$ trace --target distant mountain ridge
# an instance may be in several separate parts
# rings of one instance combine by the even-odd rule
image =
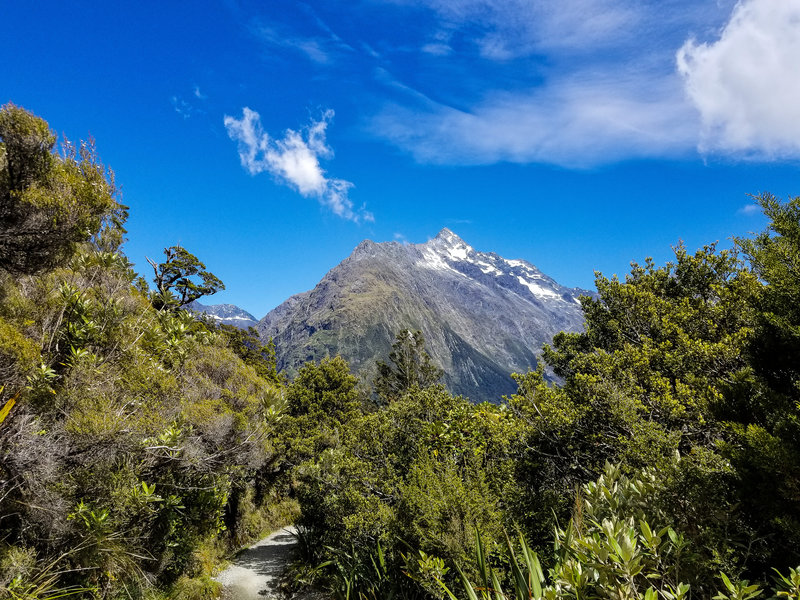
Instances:
[[[275,340],[279,368],[291,376],[305,362],[339,354],[349,361],[352,369],[370,379],[375,375],[375,360],[386,360],[396,333],[403,328],[419,329],[424,333],[427,347],[435,362],[445,370],[444,382],[451,391],[478,401],[494,401],[516,389],[509,373],[535,369],[539,349],[560,330],[581,330],[583,319],[578,297],[592,292],[562,286],[525,260],[508,260],[496,254],[476,251],[446,227],[433,239],[423,244],[377,243],[367,240],[359,244],[348,258],[328,272],[314,289],[291,297],[260,320],[257,327],[262,340]]]
[[[197,313],[201,313],[220,323],[231,325],[245,329],[256,326],[259,322],[253,315],[237,306],[232,304],[227,304],[205,305],[197,301],[188,304],[186,308]]]

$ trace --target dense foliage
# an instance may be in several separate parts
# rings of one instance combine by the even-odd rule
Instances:
[[[63,143],[60,154],[53,152],[56,138],[45,122],[21,108],[8,104],[0,110],[0,268],[15,274],[33,273],[62,263],[69,258],[78,243],[85,241],[101,229],[103,221],[110,222],[123,218],[125,208],[116,202],[113,175],[100,164],[92,142],[82,143],[77,147],[67,141]]]
[[[70,592],[105,598],[138,596],[156,588],[173,588],[179,596],[196,597],[198,590],[215,591],[208,577],[217,555],[262,532],[271,513],[279,518],[274,488],[254,485],[274,461],[273,431],[280,414],[280,382],[274,368],[274,355],[251,349],[246,355],[247,340],[199,322],[191,314],[160,303],[164,290],[147,293],[120,249],[124,213],[109,176],[88,145],[79,152],[52,153],[55,138],[44,122],[15,106],[0,109],[0,184],[2,223],[0,289],[0,531],[0,594],[18,598],[47,598]]]
[[[800,304],[800,198],[783,203],[768,195],[758,199],[771,222],[767,231],[752,239],[737,240],[734,250],[719,251],[712,245],[691,253],[677,246],[673,263],[634,265],[624,281],[597,275],[598,297],[582,299],[586,323],[583,333],[560,333],[542,353],[547,369],[515,376],[519,391],[497,405],[473,405],[438,388],[408,387],[385,407],[341,423],[322,454],[311,457],[301,472],[303,523],[319,554],[311,562],[331,561],[326,570],[313,572],[344,595],[425,597],[441,595],[453,587],[456,566],[469,581],[479,581],[483,562],[494,560],[501,588],[514,576],[503,532],[519,531],[553,572],[556,587],[564,565],[580,558],[578,548],[565,555],[565,533],[559,533],[554,554],[552,532],[564,523],[582,523],[586,497],[575,491],[602,475],[609,464],[618,465],[619,473],[659,480],[646,491],[652,526],[680,537],[680,578],[669,578],[661,557],[653,556],[653,593],[667,599],[685,594],[684,586],[700,597],[732,593],[720,580],[720,571],[735,588],[745,577],[766,585],[774,567],[785,573],[800,563],[797,426]],[[632,593],[612,592],[617,584],[595,582],[591,597],[639,597]],[[476,531],[488,558],[474,554]],[[602,539],[604,520],[598,518],[593,526]],[[639,513],[629,513],[640,537]],[[588,569],[593,558],[585,556],[579,567]],[[577,538],[595,537],[588,529]]]
[[[684,535],[669,526],[654,526],[664,515],[651,501],[664,486],[654,472],[645,470],[632,479],[622,475],[619,467],[606,464],[604,473],[596,480],[583,486],[572,517],[565,529],[555,529],[555,562],[546,577],[537,553],[531,551],[524,538],[520,536],[518,553],[509,539],[505,560],[511,575],[508,582],[501,582],[487,555],[480,537],[476,539],[477,561],[480,567],[478,580],[472,581],[459,569],[461,583],[469,599],[524,600],[553,600],[567,598],[593,598],[657,600],[680,600],[691,596],[692,586],[683,582],[686,563],[692,560],[691,547]],[[721,572],[715,600],[747,600],[760,596],[764,591],[758,583],[730,578]],[[786,576],[777,571],[773,586],[773,598],[800,598],[800,569],[790,568]],[[457,597],[441,579],[435,580],[452,600]]]
[[[212,325],[181,307],[224,286],[199,259],[178,245],[166,249],[164,263],[152,261],[154,289],[135,273],[122,251],[126,209],[90,143],[55,152],[55,137],[42,120],[11,104],[0,113],[0,598],[54,598],[68,593],[100,598],[214,598],[220,590],[210,577],[223,554],[288,518],[298,502],[301,555],[292,569],[295,585],[315,584],[342,598],[588,598],[674,600],[690,597],[749,600],[771,587],[780,598],[800,596],[800,225],[800,199],[758,198],[770,225],[756,237],[736,240],[734,250],[676,248],[673,262],[634,264],[624,280],[597,275],[598,296],[582,298],[585,331],[558,334],[544,350],[540,370],[515,376],[517,392],[495,404],[476,404],[447,392],[418,332],[403,329],[372,384],[356,379],[340,356],[305,365],[291,382],[277,372],[275,348],[250,331]]]

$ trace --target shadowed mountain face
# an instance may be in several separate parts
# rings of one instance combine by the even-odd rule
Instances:
[[[559,330],[580,330],[583,322],[578,297],[589,292],[563,287],[526,261],[505,259],[493,253],[477,252],[451,231],[444,228],[435,238],[424,244],[408,245],[363,241],[345,261],[330,271],[313,290],[293,296],[265,316],[256,327],[263,340],[274,338],[280,369],[292,376],[304,362],[341,354],[355,371],[371,380],[376,371],[375,360],[386,360],[396,333],[405,328],[422,330],[429,353],[445,373],[444,382],[451,391],[478,401],[495,401],[516,389],[509,373],[535,369],[537,353]]]

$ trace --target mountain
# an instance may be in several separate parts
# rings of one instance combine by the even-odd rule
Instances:
[[[396,333],[404,328],[421,329],[430,355],[445,372],[444,382],[451,391],[478,401],[494,401],[517,389],[508,374],[535,368],[539,349],[561,330],[578,331],[583,323],[578,297],[591,292],[562,286],[525,260],[507,260],[496,254],[476,251],[446,227],[433,239],[424,244],[377,243],[367,240],[359,244],[349,257],[325,275],[315,289],[293,296],[265,316],[257,326],[261,338],[274,338],[280,369],[292,376],[303,363],[341,353],[354,371],[372,379],[376,371],[375,360],[386,360]]]
[[[253,315],[235,305],[231,304],[204,305],[197,301],[195,301],[186,306],[188,309],[198,313],[203,313],[220,323],[231,325],[244,329],[257,325],[258,321]]]

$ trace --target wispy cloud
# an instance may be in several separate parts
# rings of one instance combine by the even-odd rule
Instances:
[[[737,214],[749,216],[761,213],[761,209],[759,205],[753,204],[748,204],[741,207],[737,210]]]
[[[345,42],[306,4],[298,3],[294,9],[302,13],[306,31],[299,31],[287,25],[273,22],[255,21],[251,29],[261,41],[273,47],[293,51],[305,56],[309,60],[321,66],[327,66],[333,63],[344,54],[353,53],[354,49]]]
[[[446,56],[452,54],[453,50],[451,46],[446,43],[439,41],[435,41],[433,42],[429,42],[422,46],[421,50],[426,53],[437,56]]]
[[[800,0],[479,0],[362,0],[348,17],[348,25],[337,24],[340,38],[306,3],[287,3],[296,18],[260,23],[259,36],[271,46],[302,55],[316,64],[314,73],[337,74],[325,82],[346,82],[369,133],[412,154],[418,162],[448,164],[488,164],[500,161],[586,167],[628,159],[697,156],[697,152],[768,160],[800,157],[800,79]],[[318,13],[327,18],[336,10],[326,7]]]
[[[726,0],[695,8],[677,0],[543,0],[531,3],[527,0],[383,0],[388,3],[410,5],[430,11],[436,17],[418,54],[442,72],[436,79],[391,75],[389,64],[375,71],[375,78],[393,97],[366,120],[369,131],[412,154],[418,162],[450,164],[488,164],[500,161],[554,164],[571,167],[585,167],[633,158],[682,156],[696,151],[701,120],[685,93],[673,57],[691,29],[705,32],[724,17]],[[447,61],[459,68],[449,70],[438,56],[451,48]]]
[[[701,114],[703,122],[700,150],[741,153],[759,158],[782,157],[800,157],[800,75],[800,0],[743,0],[736,5],[730,19],[717,40],[711,43],[699,43],[694,40],[687,41],[677,54],[678,67],[685,80],[687,93]]]
[[[179,96],[172,96],[170,100],[173,107],[174,111],[183,117],[183,119],[187,119],[194,115],[202,112],[201,110]]]
[[[331,40],[320,38],[295,36],[274,27],[264,26],[260,26],[257,31],[259,37],[262,41],[274,46],[290,49],[300,53],[313,62],[322,65],[326,65],[332,61],[333,50]]]
[[[320,165],[320,158],[331,158],[334,154],[326,142],[326,130],[334,114],[333,110],[326,110],[319,120],[314,120],[302,131],[286,130],[281,139],[273,138],[262,128],[260,115],[246,106],[240,119],[225,115],[224,122],[229,137],[238,143],[238,150],[242,166],[253,175],[264,172],[272,174],[278,181],[295,189],[303,196],[316,198],[336,215],[355,222],[375,220],[373,215],[362,208],[356,211],[348,194],[353,184],[346,180],[327,177]]]
[[[174,95],[169,99],[175,111],[185,119],[189,119],[191,117],[205,112],[199,103],[207,99],[206,95],[202,94],[198,86],[194,85],[191,97],[187,100],[183,95]]]
[[[606,44],[618,45],[623,37],[629,36],[638,24],[642,3],[622,0],[562,0],[530,2],[530,0],[384,0],[390,4],[409,5],[427,8],[437,16],[439,29],[435,35],[440,38],[457,35],[475,48],[484,59],[504,61],[538,52],[548,48],[568,48],[587,50]],[[422,50],[428,51],[436,45],[427,45]]]
[[[675,78],[618,77],[611,79],[582,73],[527,92],[493,93],[468,111],[428,101],[421,114],[419,106],[387,105],[370,123],[371,129],[388,140],[412,153],[418,161],[427,163],[486,164],[502,161],[522,163],[541,162],[573,167],[585,167],[631,157],[679,155],[692,148],[696,138],[697,120],[690,106],[682,100],[680,82]]]

